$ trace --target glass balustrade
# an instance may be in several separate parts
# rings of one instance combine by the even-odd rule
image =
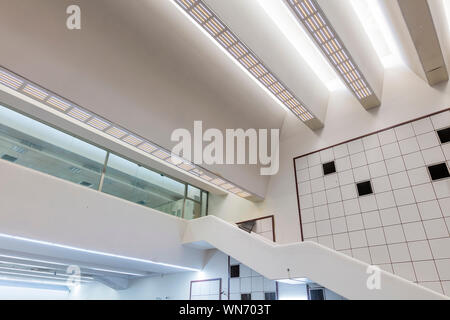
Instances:
[[[208,192],[166,176],[102,149],[2,106],[0,106],[0,158],[53,176],[133,202],[137,204],[185,219],[193,219],[207,215]]]

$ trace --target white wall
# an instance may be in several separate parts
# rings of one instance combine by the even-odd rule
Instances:
[[[56,290],[40,288],[35,288],[20,286],[16,286],[0,285],[0,300],[64,300],[69,298],[69,292],[65,290]]]

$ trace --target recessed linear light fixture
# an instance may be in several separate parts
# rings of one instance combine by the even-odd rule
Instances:
[[[79,122],[87,125],[106,134],[112,138],[115,138],[131,147],[164,161],[166,164],[174,166],[206,182],[210,183],[214,180],[214,185],[227,192],[232,193],[242,198],[259,197],[241,189],[234,184],[191,162],[172,154],[171,151],[165,149],[89,111],[72,102],[71,102],[4,68],[0,67],[0,84],[27,96],[40,103],[42,103],[61,113],[66,115]],[[227,188],[222,188],[223,184]],[[234,188],[229,187],[230,185]]]
[[[313,130],[317,129],[319,121],[291,91],[282,83],[244,43],[223,23],[219,17],[200,0],[174,0],[193,20],[211,35],[214,40],[218,43],[254,77],[265,87],[284,105],[290,110],[302,121]]]
[[[372,89],[352,58],[349,52],[346,48],[333,28],[331,24],[315,0],[285,0],[295,15],[305,27],[305,28],[334,68],[354,95],[366,109],[379,106],[380,102]]]

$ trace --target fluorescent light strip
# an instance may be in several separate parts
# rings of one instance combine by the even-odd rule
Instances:
[[[57,276],[52,276],[38,275],[28,274],[21,272],[8,271],[4,271],[0,270],[0,275],[10,275],[24,277],[36,278],[43,279],[47,279],[59,281],[66,281],[68,280],[70,275],[66,276],[67,277]],[[86,280],[84,280],[80,278],[79,280],[82,282],[90,282],[92,281]]]
[[[28,94],[34,97],[39,100],[46,100],[44,99],[48,97],[48,94],[40,89],[35,87],[28,84],[24,87],[23,91]]]
[[[4,281],[13,282],[29,283],[38,284],[52,285],[63,286],[67,287],[69,283],[65,282],[51,281],[28,279],[15,278],[15,277],[0,276],[0,280]]]
[[[22,237],[9,235],[0,233],[0,237],[29,242],[48,246],[52,246],[64,249],[67,249],[80,252],[120,259],[126,260],[148,264],[166,266],[179,269],[191,271],[202,271],[199,269],[186,267],[169,264],[160,262],[156,262],[149,260],[142,259],[125,256],[96,251],[94,250],[83,249],[75,247],[53,243],[45,241],[35,240]],[[101,269],[90,268],[89,269],[95,270],[99,270]],[[39,260],[31,260],[34,261],[39,262]],[[20,257],[15,259],[21,259]],[[0,255],[1,256],[5,257],[4,255]],[[23,258],[22,258],[24,260],[28,260]]]
[[[1,83],[16,90],[17,90],[21,87],[24,82],[23,81],[4,71],[0,70],[0,83]]]
[[[66,111],[71,107],[71,105],[53,96],[47,100],[47,103],[54,107],[55,107],[61,111],[65,112]]]
[[[143,141],[143,140],[136,137],[132,135],[129,135],[122,139],[123,141],[128,143],[134,146],[136,146],[142,143]]]
[[[133,135],[104,119],[96,115],[91,114],[83,108],[70,103],[57,95],[17,75],[0,67],[0,82],[13,89],[18,90],[23,87],[24,88],[18,92],[25,93],[35,99],[48,105],[69,116],[74,119],[87,124],[94,128],[106,133],[115,138],[119,139],[139,149],[177,166],[181,169],[195,175],[205,181],[209,182],[213,179],[209,174],[205,174],[202,170],[196,169],[196,165],[182,158],[175,162],[171,159],[167,160],[170,156],[171,152],[157,146],[141,137]],[[293,99],[295,99],[288,91],[284,91],[282,84],[276,82],[272,84],[273,90],[279,90],[281,98],[285,100],[287,104],[291,105],[291,110],[306,121],[314,118],[300,105],[295,103]],[[235,42],[235,48],[236,52],[245,53],[249,63],[257,63],[252,59],[256,59],[250,54],[245,46],[240,44],[233,34],[229,33],[224,36],[224,41],[231,41]],[[262,64],[258,64],[253,68],[262,74],[268,83],[275,81],[272,76]],[[213,17],[209,19],[212,28],[219,30],[225,30],[225,28],[219,20]],[[203,20],[209,12],[206,7],[200,6],[196,12]],[[184,0],[185,4],[192,5],[194,2],[190,0]]]
[[[315,118],[307,109],[301,101],[285,86],[281,82],[273,73],[268,70],[257,56],[241,41],[238,38],[201,0],[173,0],[185,11],[223,47],[246,69],[282,103],[300,119],[304,122]]]
[[[84,122],[90,118],[91,116],[90,114],[84,111],[79,109],[80,108],[73,107],[67,114],[72,117],[82,122]]]
[[[213,180],[210,182],[216,185],[220,185],[225,184],[225,181],[219,178],[217,178]]]
[[[96,117],[94,117],[86,123],[93,127],[101,131],[102,131],[109,127],[110,125],[110,124]]]
[[[33,274],[39,275],[43,275],[60,277],[64,278],[62,280],[71,276],[70,274],[60,273],[48,271],[40,271],[23,269],[10,267],[4,267],[0,266],[0,273],[4,270],[8,271],[24,273],[28,276],[33,276]],[[85,276],[80,276],[81,281],[82,280],[94,280],[94,278]],[[45,267],[44,267],[40,267],[38,268],[45,269]],[[10,264],[13,265],[15,264]]]
[[[313,39],[321,50],[344,81],[348,87],[360,101],[374,94],[369,85],[356,65],[352,60],[350,54],[336,34],[334,30],[325,15],[319,10],[319,6],[315,0],[286,0],[289,6],[297,17],[303,24],[311,35]]]

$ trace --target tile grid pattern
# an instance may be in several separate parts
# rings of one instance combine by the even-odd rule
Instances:
[[[318,152],[296,159],[298,191],[304,241],[315,241],[368,263],[378,265],[388,271],[450,296],[450,178],[432,182],[428,173],[427,166],[445,162],[450,167],[450,143],[441,144],[435,131],[450,126],[450,111],[447,110],[438,114],[405,124]],[[374,194],[358,197],[356,183],[371,180]],[[322,164],[330,161],[335,161],[337,172],[323,177]]]

